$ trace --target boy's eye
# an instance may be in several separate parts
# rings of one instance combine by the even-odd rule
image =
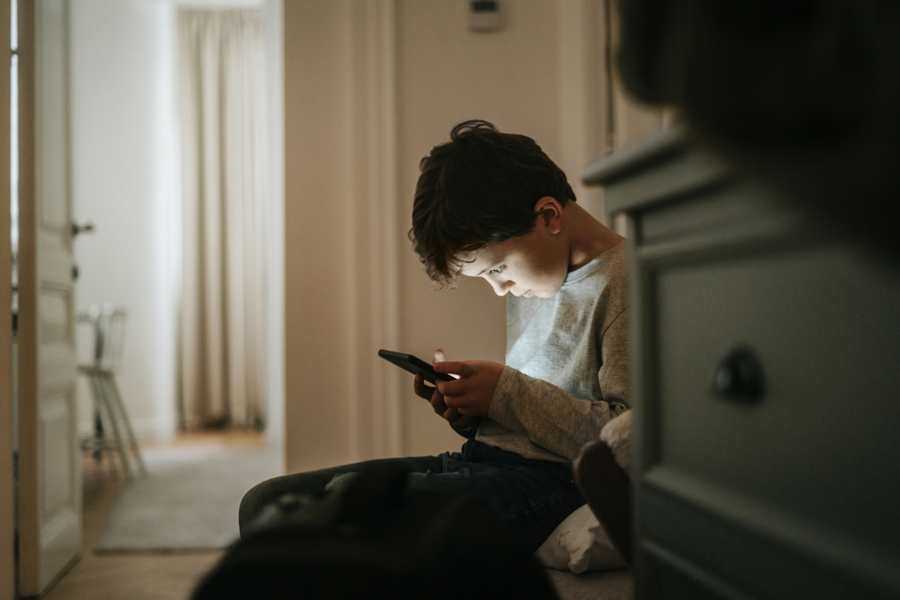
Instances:
[[[501,265],[494,268],[489,271],[489,274],[498,274],[502,273],[505,268],[505,265]]]

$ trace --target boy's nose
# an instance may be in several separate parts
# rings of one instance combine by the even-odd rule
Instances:
[[[506,295],[508,291],[514,287],[514,282],[509,281],[497,282],[489,279],[489,281],[496,295],[501,296],[501,297]]]

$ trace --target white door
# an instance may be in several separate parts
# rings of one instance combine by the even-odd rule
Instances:
[[[81,548],[81,476],[75,400],[74,287],[70,185],[68,86],[68,21],[67,0],[19,1],[19,132],[20,166],[19,199],[20,210],[18,367],[19,371],[19,595],[36,596],[43,591],[78,558]]]

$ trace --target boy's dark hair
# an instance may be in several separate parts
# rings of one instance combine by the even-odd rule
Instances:
[[[575,201],[575,195],[562,170],[527,136],[499,132],[491,123],[481,120],[469,120],[452,128],[450,141],[436,146],[420,163],[421,174],[416,187],[411,228],[409,236],[420,259],[432,279],[445,285],[455,282],[461,270],[459,255],[530,232],[536,220],[534,205],[542,197],[551,196],[564,206],[570,199]]]

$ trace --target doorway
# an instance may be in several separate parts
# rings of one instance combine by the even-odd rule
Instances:
[[[186,7],[210,9],[248,7],[264,12],[268,153],[271,159],[266,176],[269,220],[267,234],[268,269],[262,323],[268,362],[261,376],[266,405],[260,419],[268,443],[282,444],[283,285],[282,178],[281,123],[280,2],[253,0],[240,1],[160,2],[85,0],[72,5],[71,27],[73,196],[76,219],[93,222],[96,232],[79,240],[76,251],[81,274],[76,295],[78,307],[112,302],[128,309],[128,332],[119,381],[136,434],[142,442],[160,443],[172,440],[184,424],[180,341],[186,290],[183,285],[185,262],[177,60],[177,11]],[[81,426],[90,426],[90,401],[81,401]],[[79,350],[88,353],[89,336],[80,336]],[[88,390],[82,382],[78,397],[89,400]]]
[[[74,305],[81,308],[109,303],[126,309],[128,317],[124,348],[116,379],[148,467],[148,478],[162,477],[174,491],[190,466],[204,460],[203,472],[214,471],[237,455],[266,458],[265,469],[280,468],[283,439],[283,298],[282,165],[280,0],[247,1],[266,16],[266,81],[268,105],[268,212],[272,215],[266,240],[270,260],[262,321],[269,360],[260,376],[265,381],[266,399],[263,434],[251,436],[253,443],[234,445],[234,436],[186,436],[181,432],[179,331],[182,300],[182,219],[179,167],[180,136],[177,106],[176,13],[189,3],[175,1],[151,2],[136,0],[82,0],[68,4],[73,222],[78,226],[93,224],[93,234],[78,237],[74,251],[79,274]],[[101,523],[86,536],[81,561],[57,587],[68,588],[67,581],[81,581],[99,561],[94,542],[105,535],[114,548],[107,552],[130,551],[106,530],[114,513],[128,514],[126,491],[142,484],[153,491],[164,486],[138,478],[128,485],[115,485]],[[77,388],[79,438],[93,433],[92,392],[83,378]],[[98,464],[86,456],[85,496],[115,479],[104,456]],[[90,329],[77,330],[78,359],[90,356],[93,339]],[[205,8],[234,8],[236,2],[202,2]],[[180,505],[202,502],[198,497],[184,496]],[[236,522],[236,508],[219,511]]]

